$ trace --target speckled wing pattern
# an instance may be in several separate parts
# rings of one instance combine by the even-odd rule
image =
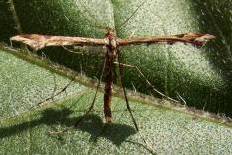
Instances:
[[[12,41],[21,42],[30,46],[33,50],[37,50],[36,51],[49,46],[105,46],[109,44],[108,40],[106,39],[88,38],[80,37],[58,36],[41,35],[37,34],[28,34],[24,35],[20,35],[14,36],[9,39]],[[118,38],[117,41],[117,46],[137,45],[142,44],[148,44],[146,45],[155,44],[169,44],[171,45],[175,43],[180,42],[186,44],[190,44],[194,46],[201,47],[207,43],[207,41],[208,41],[215,38],[215,36],[208,34],[188,33],[183,34],[166,36],[161,36],[155,37],[157,36],[139,37],[135,38],[123,39]]]

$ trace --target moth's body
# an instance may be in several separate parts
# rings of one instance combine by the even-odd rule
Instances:
[[[105,39],[108,41],[108,45],[106,45],[107,51],[105,57],[105,70],[106,80],[104,92],[104,110],[105,118],[107,123],[111,123],[112,121],[111,103],[112,99],[113,84],[114,74],[114,63],[117,57],[117,41],[115,32],[111,29],[109,29]]]

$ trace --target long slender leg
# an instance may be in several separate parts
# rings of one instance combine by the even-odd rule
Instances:
[[[51,96],[47,98],[42,101],[38,102],[35,106],[31,107],[30,110],[34,109],[36,107],[40,106],[45,103],[51,100],[52,100],[57,96],[58,96],[67,90],[67,89],[72,83],[75,79],[75,77],[69,81],[69,83],[64,86],[59,92],[55,93]]]
[[[129,103],[126,92],[124,82],[122,75],[123,75],[123,66],[119,64],[121,64],[120,59],[120,52],[118,49],[118,56],[117,60],[118,58],[119,68],[119,73],[120,81],[122,86],[124,97],[125,97],[126,105],[132,119],[134,125],[137,131],[139,131],[139,129],[136,121],[132,113]]]
[[[96,99],[99,88],[101,83],[105,68],[106,63],[106,59],[105,57],[104,61],[100,77],[98,81],[97,87],[95,93],[93,100],[90,106],[86,112],[75,124],[75,126],[79,126],[77,125],[82,121],[84,117],[88,115],[92,110],[94,107],[94,106]]]
[[[104,61],[101,73],[100,78],[99,78],[96,90],[93,100],[91,106],[90,106],[88,111],[86,113],[88,114],[94,107],[94,106],[96,99],[98,91],[99,88],[101,83],[105,68],[106,63],[106,59],[104,59]]]
[[[94,97],[90,107],[88,108],[88,112],[87,110],[83,117],[87,115],[91,112],[94,107],[94,106],[96,99],[97,95],[100,85],[104,72],[106,63],[106,59],[105,57],[102,69],[98,82]],[[81,54],[83,52],[76,52],[67,48],[64,46],[62,46],[64,49],[72,53],[74,53]],[[79,119],[78,124],[80,121]]]
[[[140,136],[147,147],[147,148],[150,152],[151,154],[156,155],[156,153],[152,148],[147,142],[144,137],[143,137],[139,131],[139,128],[136,121],[134,117],[131,109],[129,103],[127,96],[125,87],[124,82],[123,75],[122,77],[123,73],[123,65],[121,65],[120,55],[120,51],[118,49],[118,60],[120,75],[119,73],[121,83],[123,90],[124,95],[127,107],[128,110],[132,119],[134,125],[137,131],[139,132]]]
[[[136,66],[125,64],[119,63],[121,64],[118,63],[120,66],[131,67],[131,68],[135,68],[140,75],[144,78],[146,82],[153,90],[153,91],[157,93],[163,97],[171,101],[176,102],[180,102],[168,96],[157,90],[145,76],[140,69]],[[116,61],[115,64],[117,64],[117,63]]]

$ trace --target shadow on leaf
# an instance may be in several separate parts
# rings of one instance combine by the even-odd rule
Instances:
[[[89,115],[85,117],[77,127],[79,129],[85,132],[87,132],[91,134],[91,136],[90,141],[95,142],[96,142],[99,137],[103,137],[109,139],[113,143],[118,146],[130,136],[136,133],[136,130],[132,127],[127,125],[121,124],[114,124],[116,123],[109,124],[104,124],[102,120],[99,116],[95,115]]]
[[[136,132],[134,128],[130,126],[121,124],[104,124],[101,118],[97,115],[92,114],[87,116],[79,123],[79,124],[76,128],[76,129],[91,134],[90,142],[96,142],[99,137],[104,137],[108,139],[113,143],[118,146],[124,141],[131,135],[135,134]],[[81,119],[83,117],[73,117],[69,116],[74,112],[67,108],[64,108],[60,110],[51,109],[47,109],[43,111],[40,118],[36,119],[32,118],[32,120],[10,126],[4,127],[0,127],[0,138],[8,137],[13,136],[19,133],[23,132],[27,130],[43,124],[50,126],[55,125],[61,125],[75,129],[74,124],[78,121],[77,120]]]

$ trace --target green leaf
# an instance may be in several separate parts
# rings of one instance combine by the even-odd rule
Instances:
[[[71,85],[66,92],[57,97],[55,102],[50,102],[37,109],[30,110],[31,107],[42,100],[53,94],[55,86],[58,90],[71,80],[55,73],[60,71],[54,67],[51,67],[44,61],[39,60],[25,53],[4,49],[0,49],[0,76],[1,90],[0,97],[1,101],[0,122],[0,149],[2,154],[148,154],[149,150],[143,141],[141,134],[148,143],[157,154],[220,154],[230,154],[232,151],[232,123],[223,124],[221,120],[214,119],[205,113],[201,114],[194,114],[187,110],[181,110],[171,105],[172,108],[165,108],[166,102],[161,106],[158,99],[153,99],[152,104],[147,104],[148,99],[143,99],[131,101],[131,106],[140,130],[140,134],[135,131],[129,114],[126,110],[125,101],[117,97],[113,97],[113,111],[114,123],[110,125],[103,125],[103,113],[102,109],[103,99],[103,94],[99,93],[96,103],[95,111],[88,117],[76,128],[73,127],[78,118],[84,114],[94,95],[94,91],[76,82]],[[36,64],[46,67],[45,69],[36,65]],[[25,60],[31,60],[32,64]],[[46,68],[53,68],[48,70]]]

